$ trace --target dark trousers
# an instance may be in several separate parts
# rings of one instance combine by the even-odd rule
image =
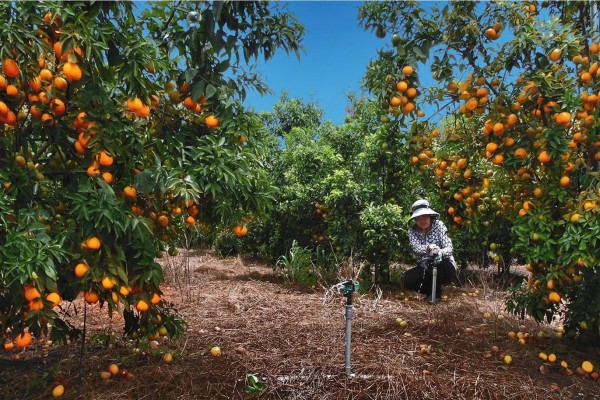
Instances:
[[[434,268],[419,264],[405,272],[404,277],[404,287],[408,289],[416,291],[423,294],[430,295],[432,294],[433,269]],[[444,258],[437,266],[436,294],[436,298],[440,298],[442,293],[442,285],[450,283],[455,273],[455,268],[449,258]]]

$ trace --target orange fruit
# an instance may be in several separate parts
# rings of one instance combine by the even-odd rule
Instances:
[[[198,104],[189,96],[185,98],[183,102],[184,108],[185,106],[188,110],[192,110],[195,109]]]
[[[11,341],[4,343],[4,347],[5,351],[8,351],[13,350],[15,345],[13,345],[15,344]]]
[[[63,91],[67,89],[68,85],[67,81],[64,78],[60,77],[56,77],[54,80],[54,87],[58,90]]]
[[[495,40],[497,38],[497,34],[496,30],[492,28],[488,28],[487,30],[486,28],[485,35],[486,37],[491,40]]]
[[[82,263],[78,263],[75,268],[74,271],[74,273],[77,278],[81,278],[89,271],[89,267],[86,264]]]
[[[186,224],[190,225],[194,225],[196,221],[194,217],[190,215],[191,216],[188,216],[185,220]]]
[[[107,153],[106,151],[102,150],[98,155],[99,163],[100,165],[105,166],[109,166],[113,164],[114,158]]]
[[[115,281],[113,278],[108,277],[104,277],[101,282],[102,286],[105,290],[109,290],[113,288],[114,287],[116,282]]]
[[[58,398],[63,396],[65,392],[65,386],[61,384],[57,384],[52,391],[52,395],[54,398]]]
[[[551,161],[551,158],[547,151],[543,150],[545,151],[540,152],[540,153],[538,156],[538,160],[542,163],[547,163]]]
[[[81,79],[82,77],[82,71],[80,67],[76,64],[71,62],[68,62],[63,65],[62,69],[64,74],[67,81],[76,81]]]
[[[35,77],[27,82],[32,92],[37,93],[41,90],[41,81],[39,77]]]
[[[46,296],[46,300],[52,304],[52,308],[56,307],[61,301],[61,298],[59,294],[55,292],[51,292]]]
[[[161,300],[160,296],[156,293],[154,293],[151,299],[151,304],[155,305],[159,303]]]
[[[137,192],[135,188],[132,186],[128,186],[123,189],[126,196],[130,198],[134,198],[137,196]]]
[[[66,109],[66,108],[63,102],[59,99],[55,98],[50,102],[50,106],[55,116],[61,116],[65,113]]]
[[[85,247],[90,248],[88,249],[96,250],[100,249],[101,245],[101,244],[100,240],[96,237],[89,237],[85,242]]]
[[[28,306],[30,311],[36,310],[40,310],[44,308],[42,300],[39,298],[36,299],[32,301],[30,301]]]
[[[561,300],[561,296],[556,292],[554,291],[550,293],[548,297],[550,301],[554,303],[559,303]]]
[[[517,148],[514,152],[515,157],[517,157],[521,159],[525,159],[527,156],[527,152],[525,149],[521,148]]]
[[[488,153],[493,153],[497,150],[498,146],[495,142],[491,142],[486,145],[486,151],[490,152]]]
[[[504,160],[504,156],[501,154],[496,154],[492,159],[492,163],[496,165],[498,165],[502,164]]]
[[[146,118],[150,113],[150,107],[146,105],[143,105],[140,109],[136,110],[135,113],[138,117],[142,118]]]
[[[56,41],[52,46],[55,53],[55,56],[60,59],[62,56],[62,45],[60,41]]]
[[[6,90],[6,94],[9,96],[18,96],[19,92],[17,87],[14,85],[11,84],[7,86]]]
[[[15,113],[11,110],[9,110],[6,115],[7,116],[0,116],[0,122],[3,122],[8,125],[12,126],[16,125],[17,119]]]
[[[53,77],[53,75],[51,71],[45,68],[40,71],[39,76],[40,79],[47,82],[51,82]]]
[[[32,341],[32,337],[30,333],[28,332],[24,332],[22,333],[16,337],[15,342],[17,346],[17,347],[22,348],[26,347],[30,345]]]
[[[8,77],[13,78],[17,78],[20,74],[20,70],[17,63],[14,59],[10,58],[7,58],[3,61],[2,66],[2,70],[4,74]]]
[[[93,304],[99,301],[99,294],[93,291],[87,291],[85,292],[84,293],[84,300],[89,304]]]
[[[581,368],[585,371],[583,372],[589,373],[593,372],[594,368],[593,364],[592,363],[588,361],[584,361],[581,365]]]
[[[114,179],[113,175],[109,172],[104,172],[101,174],[103,179],[109,184],[112,184],[114,180]]]
[[[130,289],[129,288],[125,286],[121,286],[119,289],[119,293],[124,296],[126,296],[130,293]]]
[[[397,90],[403,93],[404,92],[408,89],[408,83],[405,81],[399,81],[396,86]]]
[[[119,369],[117,365],[116,364],[112,364],[108,367],[107,371],[111,373],[112,375],[116,375],[118,373]]]
[[[87,172],[88,176],[92,177],[100,174],[100,170],[99,170],[97,165],[94,161],[94,163],[88,167]],[[42,118],[43,120],[43,115]]]
[[[158,217],[158,220],[157,220],[160,226],[165,227],[169,224],[169,220],[167,216],[163,215],[162,215]]]
[[[127,100],[127,107],[129,111],[133,111],[134,112],[142,108],[143,106],[142,100],[136,97],[135,98]]]
[[[411,76],[414,72],[414,68],[411,66],[407,65],[402,68],[402,71],[405,76]]]
[[[236,237],[241,237],[247,234],[248,230],[246,226],[245,225],[241,226],[239,225],[234,227],[233,232]]]
[[[43,113],[41,117],[41,121],[44,126],[50,126],[54,125],[54,118],[48,113]]]
[[[206,117],[205,120],[206,125],[210,128],[214,128],[218,127],[220,123],[218,119],[214,115],[210,115]]]
[[[149,305],[143,300],[139,300],[135,306],[138,311],[143,312],[148,311],[149,307]]]
[[[557,48],[556,48],[552,50],[549,57],[550,57],[551,61],[555,62],[559,60],[562,55],[562,50]]]
[[[569,177],[567,176],[562,176],[560,179],[560,186],[565,187],[569,185],[571,181]]]
[[[398,96],[392,96],[390,99],[389,104],[390,102],[390,106],[395,107],[397,107],[401,105],[401,98]]]
[[[414,111],[415,107],[414,103],[408,102],[410,103],[405,104],[402,108],[403,115],[404,114],[408,114],[413,111]]]
[[[34,287],[30,285],[28,285],[24,287],[24,296],[27,301],[32,301],[40,297],[41,296],[39,291]]]
[[[561,112],[556,115],[556,123],[558,123],[560,125],[566,125],[570,122],[571,118],[571,114],[570,113],[565,111],[566,112]]]

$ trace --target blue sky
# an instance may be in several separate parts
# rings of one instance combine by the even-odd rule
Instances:
[[[305,26],[306,31],[303,43],[305,50],[299,61],[295,55],[287,55],[282,50],[266,63],[261,61],[257,69],[275,94],[271,96],[262,96],[253,92],[249,93],[244,105],[257,111],[271,111],[283,91],[287,91],[291,98],[301,98],[307,102],[316,102],[324,111],[324,118],[341,125],[346,114],[347,100],[347,92],[360,92],[360,81],[370,60],[377,58],[377,50],[389,45],[391,35],[384,39],[378,39],[373,32],[368,32],[359,27],[357,15],[362,2],[352,1],[294,1],[280,3],[295,14],[301,24]]]

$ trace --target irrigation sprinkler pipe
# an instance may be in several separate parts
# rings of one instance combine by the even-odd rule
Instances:
[[[350,378],[355,375],[351,372],[351,339],[352,321],[353,305],[352,301],[353,293],[359,290],[359,286],[358,282],[353,282],[352,280],[348,280],[334,286],[338,290],[338,294],[341,290],[343,294],[347,298],[347,302],[345,308],[346,330],[345,353],[345,372],[347,377]]]

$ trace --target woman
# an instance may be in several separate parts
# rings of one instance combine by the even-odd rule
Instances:
[[[417,291],[426,295],[425,301],[432,302],[432,292],[433,270],[425,265],[426,258],[432,256],[440,256],[441,260],[437,267],[437,274],[435,298],[440,300],[442,293],[442,284],[450,283],[455,272],[455,262],[452,254],[453,250],[452,242],[447,235],[447,227],[437,218],[439,214],[431,209],[428,200],[419,200],[412,204],[412,214],[408,223],[414,220],[416,224],[409,229],[409,241],[414,253],[419,261],[417,267],[406,272],[404,278],[404,287]]]

